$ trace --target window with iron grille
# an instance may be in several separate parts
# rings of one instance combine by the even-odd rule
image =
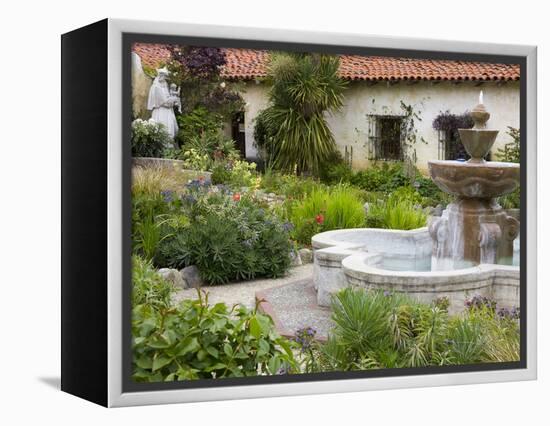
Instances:
[[[454,129],[452,130],[438,130],[438,159],[443,160],[454,160],[465,161],[471,159],[460,140],[458,129]],[[491,157],[490,151],[484,159],[490,161]]]
[[[441,160],[466,160],[470,158],[460,141],[458,132],[455,128],[454,130],[438,130],[438,158]]]
[[[404,134],[403,129],[403,117],[398,115],[368,115],[369,123],[369,127],[368,152],[370,160],[399,161],[403,161],[404,155],[404,147],[402,139]]]

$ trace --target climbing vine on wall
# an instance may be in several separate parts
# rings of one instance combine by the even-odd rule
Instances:
[[[387,106],[383,106],[379,109],[374,105],[376,100],[372,98],[373,112],[367,115],[370,122],[368,144],[370,144],[369,151],[373,152],[372,145],[374,140],[381,138],[381,127],[383,127],[385,132],[383,141],[377,141],[384,144],[384,140],[399,140],[400,148],[399,158],[405,163],[406,169],[412,178],[415,173],[415,165],[417,160],[416,147],[418,143],[422,143],[426,144],[428,142],[418,133],[418,122],[422,122],[422,111],[424,108],[424,100],[416,104],[408,104],[401,99],[399,103],[399,108],[395,110]],[[386,123],[389,119],[392,123],[389,127]]]

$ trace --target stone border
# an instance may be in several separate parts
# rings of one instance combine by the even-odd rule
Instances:
[[[312,245],[314,249],[322,249],[337,246],[341,248],[354,249],[359,249],[368,245],[370,250],[374,249],[373,245],[378,241],[382,241],[387,244],[388,239],[397,241],[401,241],[405,240],[411,243],[417,244],[427,240],[431,241],[427,227],[424,227],[408,231],[374,228],[358,228],[344,229],[328,231],[317,234],[312,237]]]
[[[456,313],[464,309],[464,300],[475,295],[487,296],[493,298],[499,306],[516,306],[519,299],[519,268],[512,266],[485,264],[463,269],[448,271],[394,271],[376,267],[380,256],[367,253],[358,252],[342,260],[342,270],[349,285],[395,292],[405,293],[428,304],[438,297],[448,297],[450,302],[449,312]],[[501,291],[495,291],[497,287]]]

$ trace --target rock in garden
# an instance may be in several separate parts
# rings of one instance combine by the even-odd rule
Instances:
[[[200,276],[199,270],[196,265],[192,265],[184,268],[180,271],[183,279],[187,282],[188,287],[193,288],[201,288],[204,284]]]
[[[163,268],[158,271],[159,275],[167,281],[171,283],[176,287],[184,289],[187,288],[187,283],[183,278],[181,272],[176,269]]]
[[[301,266],[302,265],[302,261],[298,252],[294,250],[292,250],[289,255],[291,259],[291,267]]]
[[[313,255],[312,250],[305,248],[303,248],[298,251],[301,261],[303,264],[312,263],[313,261]]]

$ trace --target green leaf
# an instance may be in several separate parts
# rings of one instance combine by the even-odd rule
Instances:
[[[270,347],[269,343],[265,340],[264,339],[260,339],[259,342],[259,348],[257,354],[258,357],[261,357],[268,353],[269,353]]]
[[[270,373],[273,374],[277,374],[279,369],[281,366],[281,362],[278,356],[274,356],[269,360],[268,364],[268,368]]]
[[[206,368],[205,371],[208,372],[225,369],[227,366],[226,364],[222,363],[218,363]]]
[[[183,356],[191,352],[193,352],[197,351],[200,347],[200,345],[196,337],[187,337],[187,338],[183,340],[179,346],[179,350],[177,354],[179,356]]]
[[[250,332],[253,337],[257,339],[261,337],[262,332],[262,328],[256,316],[253,316],[250,320]]]
[[[197,358],[199,361],[203,361],[208,355],[208,351],[207,353],[204,349],[200,349],[197,353]]]
[[[233,356],[233,351],[231,346],[229,343],[225,343],[223,347],[224,353],[230,358],[234,357]]]
[[[207,348],[206,346],[206,351],[215,358],[218,358],[219,356],[219,352],[216,348],[212,346],[208,346]]]
[[[135,362],[138,367],[145,369],[151,369],[153,364],[152,360],[150,357],[143,355],[145,356],[139,356],[141,357],[135,359]]]
[[[167,365],[171,362],[172,362],[172,358],[170,358],[163,356],[159,356],[154,359],[152,365],[152,371],[156,371]]]
[[[155,337],[150,340],[149,345],[151,348],[160,349],[165,349],[171,346],[170,345],[170,344],[165,341],[165,340],[161,338]]]
[[[276,340],[280,347],[286,352],[289,357],[292,357],[293,355],[291,348],[287,340],[281,338]]]

